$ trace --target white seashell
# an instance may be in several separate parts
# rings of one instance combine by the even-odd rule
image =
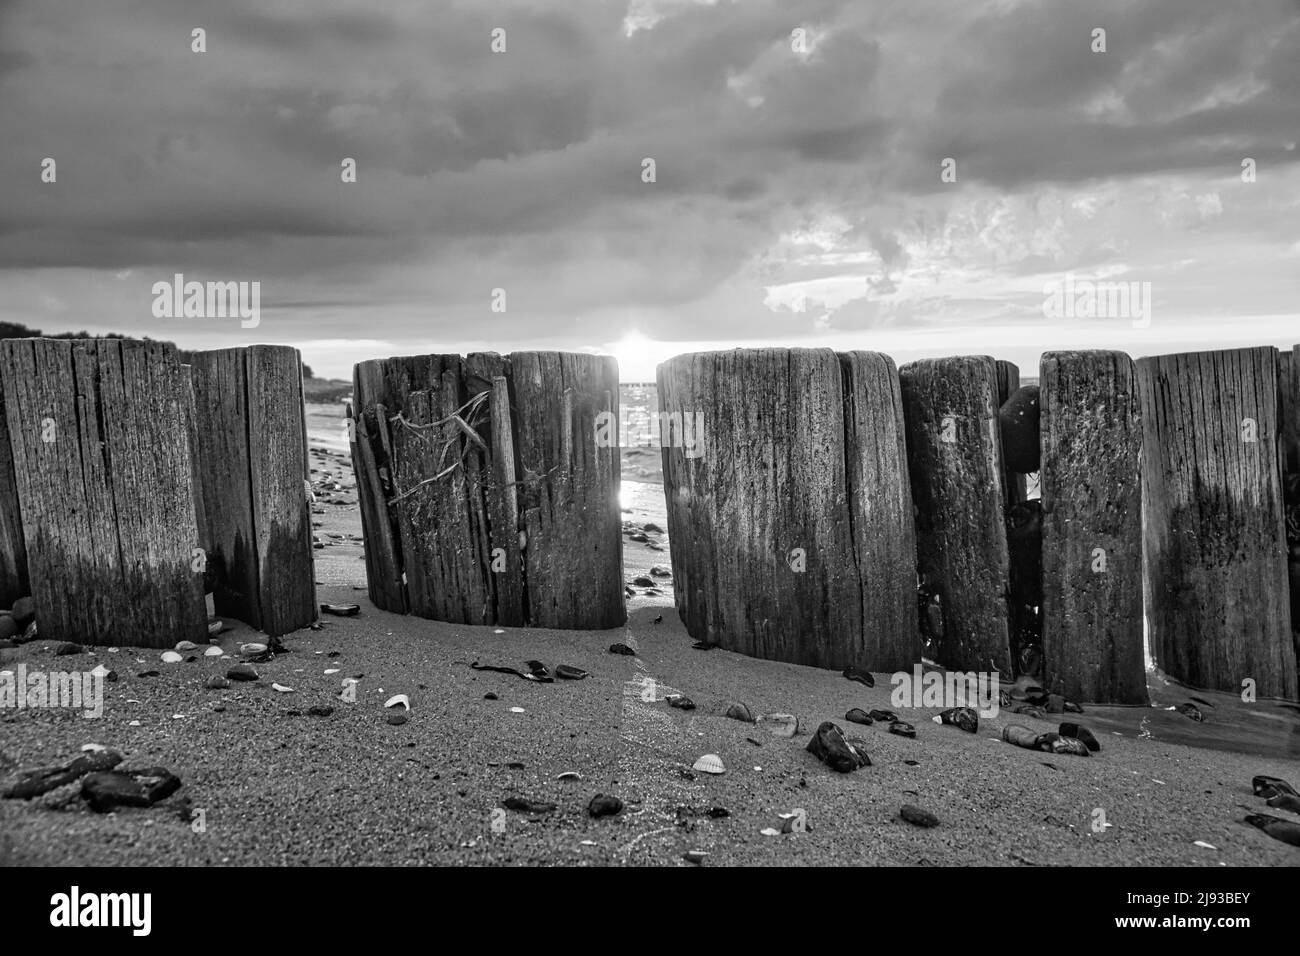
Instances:
[[[332,675],[340,672],[340,669],[336,668],[333,668],[324,670],[324,675]]]
[[[411,710],[409,698],[406,694],[397,694],[390,698],[385,704],[385,708],[389,708],[400,705],[406,710]]]
[[[141,725],[140,720],[132,720],[127,725],[137,727]]]
[[[221,633],[224,628],[224,623],[220,620],[214,620],[209,622],[207,626],[208,633],[211,637]]]
[[[162,653],[161,660],[165,663],[181,663],[184,659],[182,655],[174,651],[167,651]]]
[[[580,780],[583,778],[579,772],[569,771],[557,775],[556,780]]]
[[[240,653],[251,657],[265,652],[269,649],[266,644],[258,643],[249,643],[240,645]]]
[[[1217,850],[1218,848],[1210,843],[1199,840],[1193,841],[1195,845],[1204,848],[1213,850]]]
[[[761,835],[768,836],[778,836],[782,835],[781,831],[767,826],[760,831]]]
[[[84,752],[102,752],[108,749],[105,746],[97,743],[86,743],[80,749]]]
[[[704,754],[693,764],[693,769],[702,772],[712,774],[722,774],[727,771],[720,757],[715,754]]]
[[[276,683],[272,683],[272,689],[281,693],[290,693],[294,692],[292,688]]]
[[[188,651],[197,649],[198,645],[193,642],[186,640],[184,640],[179,642],[175,645],[174,650],[179,651]]]
[[[524,708],[520,707],[511,707],[510,710],[513,713],[523,713],[525,712]]]
[[[204,657],[219,657],[224,656],[224,652],[222,648],[215,646],[210,646],[204,653]]]

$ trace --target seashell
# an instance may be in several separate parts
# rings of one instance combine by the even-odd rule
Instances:
[[[208,622],[207,632],[211,638],[221,633],[224,628],[224,622],[220,620],[215,619]]]
[[[1252,789],[1256,797],[1270,798],[1280,794],[1288,794],[1294,796],[1300,796],[1294,788],[1283,779],[1266,775],[1257,775],[1252,780]]]
[[[872,717],[865,711],[859,708],[852,708],[844,714],[844,719],[849,722],[864,725],[870,725],[874,722]]]
[[[939,819],[932,813],[919,807],[910,804],[901,806],[900,817],[907,822],[919,827],[930,828],[939,825]]]
[[[1087,728],[1073,722],[1065,722],[1060,724],[1058,731],[1061,736],[1076,739],[1083,743],[1090,752],[1099,752],[1101,748],[1098,740]]]
[[[246,656],[255,656],[266,652],[268,648],[267,644],[253,642],[255,643],[246,643],[240,645],[240,653]]]
[[[224,656],[224,652],[222,648],[218,646],[210,646],[205,650],[204,655],[206,657],[219,657]]]
[[[1193,841],[1193,845],[1204,848],[1213,850],[1217,850],[1217,847],[1207,842],[1199,840],[1195,840],[1197,841]]]
[[[324,670],[324,675],[331,675],[339,673],[341,669],[335,668],[329,668]]]
[[[892,711],[879,709],[874,709],[869,712],[869,715],[874,721],[881,722],[891,723],[899,720],[898,716]]]
[[[1028,749],[1036,749],[1039,733],[1019,725],[1012,724],[1005,727],[1002,732],[1002,740],[1011,744]]]
[[[891,733],[910,738],[915,738],[916,734],[915,728],[909,723],[897,720],[891,724],[889,729]]]
[[[956,726],[969,733],[976,733],[978,729],[978,714],[970,707],[959,707],[947,710],[938,715],[939,720],[942,724]]]
[[[768,836],[778,836],[782,835],[782,831],[768,826],[760,831],[761,835]]]
[[[693,769],[697,771],[716,775],[725,773],[726,769],[720,757],[715,754],[704,754],[693,765]]]
[[[282,693],[290,693],[294,692],[293,688],[289,687],[273,682],[271,686],[273,690]]]
[[[561,664],[556,667],[554,672],[556,677],[567,680],[580,680],[589,676],[589,672],[577,667],[565,664]]]
[[[701,865],[707,855],[707,851],[694,850],[686,852],[683,856],[684,860],[696,865]]]
[[[521,714],[525,713],[525,709],[521,707],[511,707],[509,712]]]
[[[689,711],[694,710],[696,705],[691,699],[682,695],[670,695],[665,698],[670,707]]]
[[[740,721],[750,723],[755,723],[757,718],[748,706],[743,703],[732,703],[727,709],[725,713],[726,717]]]
[[[180,663],[184,659],[182,655],[174,651],[166,651],[161,654],[161,660],[165,663]]]
[[[96,743],[88,743],[81,746],[80,750],[84,752],[102,752],[107,750],[108,748],[103,745]]]
[[[630,644],[626,642],[617,642],[609,646],[609,653],[614,654],[628,656],[635,656],[637,653],[636,649]]]
[[[775,736],[791,738],[800,732],[800,724],[797,715],[783,713],[766,714],[761,718],[767,726],[768,732]]]
[[[198,649],[198,645],[193,642],[186,640],[182,640],[175,645],[174,650],[177,651],[189,651]]]
[[[568,781],[579,781],[583,778],[580,773],[573,771],[569,771],[558,774],[556,778],[557,780]]]
[[[410,711],[410,704],[409,697],[404,694],[397,694],[390,698],[385,704],[385,708],[389,708],[400,705],[406,710]]]

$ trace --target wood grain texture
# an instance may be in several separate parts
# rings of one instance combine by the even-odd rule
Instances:
[[[17,484],[5,410],[4,382],[0,382],[0,608],[9,608],[15,600],[30,594],[30,587]]]
[[[1148,703],[1143,645],[1143,576],[1141,520],[1141,424],[1136,369],[1130,356],[1116,351],[1046,352],[1041,359],[1041,408],[1044,648],[1046,685],[1075,701],[1126,704]]]
[[[868,352],[838,355],[830,350],[766,349],[687,354],[658,366],[659,411],[669,425],[660,437],[678,611],[691,635],[752,656],[831,668],[857,666],[879,670],[908,666],[919,657],[910,498],[905,481],[897,378],[891,360]]]
[[[353,373],[357,440],[354,444],[372,600],[380,606],[453,622],[602,629],[624,622],[619,500],[619,450],[596,445],[595,417],[603,411],[617,416],[617,368],[612,359],[555,352],[525,352],[503,357],[494,353],[400,357],[359,364]]]
[[[280,346],[254,346],[193,353],[190,366],[198,447],[196,476],[216,613],[236,618],[275,637],[312,624],[317,615],[309,506],[304,480],[307,468],[302,412],[301,359],[296,349]]]
[[[1021,382],[1020,369],[1013,363],[1002,360],[996,360],[998,390],[997,401],[1000,408],[1020,386]],[[1026,500],[1027,482],[1026,476],[1013,471],[1005,465],[1005,456],[1004,454],[1003,483],[1007,506]]]
[[[1144,538],[1150,642],[1159,666],[1174,678],[1194,686],[1239,692],[1244,679],[1253,679],[1259,696],[1297,697],[1296,653],[1291,634],[1279,458],[1277,352],[1269,347],[1149,357],[1138,361],[1143,427]]]
[[[1005,524],[1005,495],[1002,482],[1003,468],[997,411],[998,381],[995,361],[986,355],[917,361],[900,368],[912,492],[917,512],[918,570],[940,600],[944,633],[935,657],[942,666],[965,671],[995,671],[1011,675],[1007,598],[1009,560]]]
[[[0,342],[0,368],[34,598],[43,639],[164,648],[184,639],[206,640],[206,620],[201,575],[192,570],[192,553],[199,539],[194,507],[189,380],[172,346],[125,340],[65,340],[25,339]]]

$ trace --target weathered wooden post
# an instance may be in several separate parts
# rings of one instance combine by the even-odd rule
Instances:
[[[943,626],[935,657],[940,665],[964,671],[996,671],[1008,678],[1012,673],[1008,621],[1007,594],[1009,570],[1001,446],[998,418],[998,379],[995,360],[985,355],[916,361],[900,368],[911,487],[917,511],[918,566],[925,590],[938,598]]]
[[[1288,571],[1290,586],[1290,609],[1293,644],[1300,668],[1300,345],[1279,352],[1279,384],[1281,396],[1282,473],[1286,545],[1288,550]]]
[[[23,536],[17,484],[5,410],[4,382],[0,380],[0,608],[9,608],[13,602],[30,594],[25,544]]]
[[[1287,592],[1287,564],[1279,460],[1277,350],[1271,347],[1145,357],[1138,362],[1142,401],[1145,550],[1150,640],[1160,667],[1185,684],[1238,692],[1249,679],[1260,696],[1297,697],[1297,677]]]
[[[1116,351],[1046,352],[1041,359],[1041,456],[1044,646],[1047,684],[1072,700],[1141,705],[1148,702],[1143,649],[1143,619],[1140,451],[1142,439],[1136,369],[1130,356]]]
[[[14,339],[0,342],[0,373],[37,621],[43,639],[167,648],[182,640],[206,640],[206,618],[201,575],[194,570],[193,555],[199,539],[195,516],[190,437],[192,406],[187,378],[173,348],[160,343],[113,340]]]
[[[1020,371],[1017,365],[1008,361],[996,360],[996,366],[998,386],[997,402],[1000,409],[1020,387]],[[1027,476],[1013,470],[1007,462],[1004,448],[1003,459],[1003,482],[1007,508],[1026,499]]]
[[[306,491],[307,464],[302,405],[301,358],[296,348],[259,345],[194,353],[191,362],[197,443],[195,484],[206,560],[213,564],[214,605],[218,614],[233,616],[275,637],[307,626],[317,618],[310,512]]]
[[[693,637],[756,657],[838,669],[849,666],[888,671],[911,667],[920,657],[915,598],[915,547],[896,369],[889,357],[861,351],[838,355],[830,350],[766,349],[679,355],[660,365],[657,372],[665,491],[678,611]]]
[[[504,357],[491,353],[402,357],[359,363],[354,370],[354,457],[367,546],[366,553],[371,599],[379,607],[453,622],[597,629],[613,627],[624,622],[617,435],[618,373],[613,359],[572,353],[518,352]]]

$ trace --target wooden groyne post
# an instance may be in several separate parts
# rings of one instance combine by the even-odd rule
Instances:
[[[199,537],[195,514],[190,438],[192,409],[189,380],[173,349],[160,343],[119,340],[16,339],[0,341],[0,373],[32,591],[42,639],[169,648],[181,640],[206,641],[206,616],[201,574],[193,566]]]
[[[4,384],[0,379],[0,608],[9,608],[17,599],[30,595],[30,586],[20,512],[17,479],[15,472],[5,408]]]
[[[1142,438],[1136,368],[1130,356],[1116,351],[1046,352],[1041,358],[1041,443],[1043,642],[1046,685],[1072,700],[1102,703],[1141,704],[1148,703],[1143,646],[1143,585],[1140,457]]]
[[[310,510],[306,487],[307,466],[300,355],[296,348],[258,345],[194,353],[191,357],[196,442],[195,475],[201,541],[218,614],[237,618],[275,637],[309,625],[317,618]]]
[[[458,623],[519,625],[587,629],[611,628],[625,622],[619,504],[618,370],[612,358],[562,352],[518,352],[505,356],[489,353],[400,357],[359,363],[354,369],[353,454],[365,535],[370,598],[380,608]]]
[[[1143,430],[1144,541],[1150,640],[1158,665],[1174,678],[1195,686],[1240,692],[1249,680],[1259,696],[1297,697],[1296,653],[1291,632],[1279,443],[1278,350],[1268,347],[1156,356],[1138,360]]]
[[[964,671],[996,671],[1008,679],[1012,672],[1009,635],[1007,596],[1009,561],[1005,517],[1006,497],[998,413],[999,379],[994,359],[985,355],[916,361],[900,368],[911,489],[916,507],[918,566],[925,592],[938,599],[943,634],[935,636],[935,660],[943,666]]]
[[[910,668],[920,657],[915,598],[915,544],[897,371],[889,357],[863,351],[838,354],[826,349],[761,349],[679,355],[660,365],[657,374],[664,481],[678,612],[692,637],[752,656],[836,669],[851,666],[883,671]]]

